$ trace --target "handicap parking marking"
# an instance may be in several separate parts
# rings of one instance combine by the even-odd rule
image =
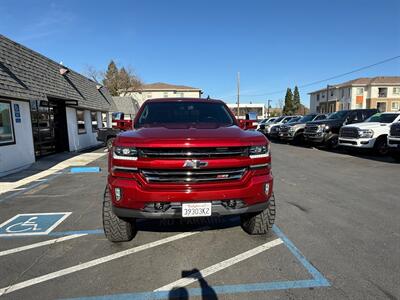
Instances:
[[[101,171],[100,167],[71,167],[70,169],[70,173],[99,173]]]
[[[0,237],[18,236],[37,235],[47,235],[70,215],[71,215],[71,212],[59,212],[55,213],[37,213],[19,214],[6,221],[0,225]]]
[[[228,285],[224,285],[210,286],[209,291],[202,288],[187,288],[187,297],[205,296],[209,293],[215,295],[241,294],[246,293],[275,291],[278,290],[297,289],[327,287],[331,286],[330,282],[309,262],[301,252],[283,232],[274,224],[273,231],[278,238],[271,242],[284,244],[291,253],[296,259],[308,272],[312,279],[281,281],[274,281],[255,283],[248,283]],[[118,294],[113,294],[98,296],[94,296],[71,298],[77,300],[103,300],[108,299],[123,300],[160,299],[170,299],[172,291],[181,284],[185,284],[190,280],[189,284],[195,282],[190,278],[183,278],[173,283],[162,287],[153,291],[138,292]],[[199,272],[197,277],[206,277],[202,272],[206,272],[218,271],[218,263]],[[196,278],[196,273],[190,276]],[[268,243],[260,246],[267,247]],[[225,263],[231,259],[220,262]],[[172,285],[177,284],[177,286]]]

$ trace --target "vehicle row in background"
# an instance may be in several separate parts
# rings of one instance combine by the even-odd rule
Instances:
[[[294,144],[308,143],[309,144],[326,146],[328,148],[342,147],[348,150],[355,149],[365,149],[374,151],[374,153],[380,156],[390,154],[398,161],[400,160],[400,112],[390,112],[380,113],[375,109],[357,109],[340,111],[328,115],[320,114],[310,114],[302,117],[294,116],[282,116],[263,120],[258,126],[258,130],[262,132],[269,138],[273,140],[279,139]]]

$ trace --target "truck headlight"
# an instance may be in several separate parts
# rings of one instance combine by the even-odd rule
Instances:
[[[365,129],[358,129],[358,134],[360,138],[372,138],[374,133],[373,130]]]
[[[295,132],[295,128],[294,127],[290,127],[289,130],[290,134],[291,133]]]
[[[257,158],[268,157],[270,154],[270,144],[266,144],[268,145],[252,146],[249,149],[249,157],[252,158]]]
[[[129,160],[137,160],[137,149],[133,147],[127,147],[117,146],[113,148],[113,157],[114,159]]]

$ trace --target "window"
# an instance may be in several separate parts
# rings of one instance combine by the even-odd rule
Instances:
[[[188,124],[200,128],[216,128],[216,126],[230,126],[234,124],[234,120],[225,105],[219,103],[187,102],[166,102],[159,102],[147,103],[144,107],[139,119],[135,124],[135,128],[144,127],[162,127],[182,129],[183,128],[187,128]]]
[[[391,107],[392,111],[399,111],[399,106],[400,108],[399,104],[400,102],[392,102]]]
[[[164,98],[168,98],[168,92],[164,92],[163,95]]]
[[[396,95],[400,95],[400,87],[394,87],[393,90],[393,94]]]
[[[76,111],[77,115],[77,120],[78,130],[78,134],[84,134],[86,133],[84,113],[84,110],[78,110]]]
[[[378,88],[378,97],[381,98],[386,98],[387,96],[387,88]]]
[[[0,101],[0,146],[2,145],[11,144],[15,143],[15,139],[14,135],[12,117],[11,104],[10,102]]]
[[[333,90],[330,91],[330,96],[333,97],[335,93],[335,91]]]
[[[364,91],[364,89],[362,88],[356,88],[356,95],[363,95]]]
[[[91,116],[92,131],[95,132],[98,130],[98,123],[97,116],[97,112],[94,112],[92,111],[90,112]]]
[[[341,89],[341,98],[345,97],[344,96],[344,89]]]
[[[101,114],[102,122],[102,126],[103,128],[107,127],[107,113],[103,113]]]
[[[315,95],[317,96],[317,101],[321,100],[320,99],[320,94]]]

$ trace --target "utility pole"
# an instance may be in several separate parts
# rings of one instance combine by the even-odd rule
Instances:
[[[328,110],[329,103],[328,98],[329,100],[329,84],[327,85],[326,94],[326,112],[324,113],[329,113],[329,108]]]
[[[267,118],[269,118],[270,114],[270,103],[273,101],[271,100],[267,100]]]
[[[239,121],[239,115],[240,99],[240,72],[238,72],[237,75],[237,118]]]

